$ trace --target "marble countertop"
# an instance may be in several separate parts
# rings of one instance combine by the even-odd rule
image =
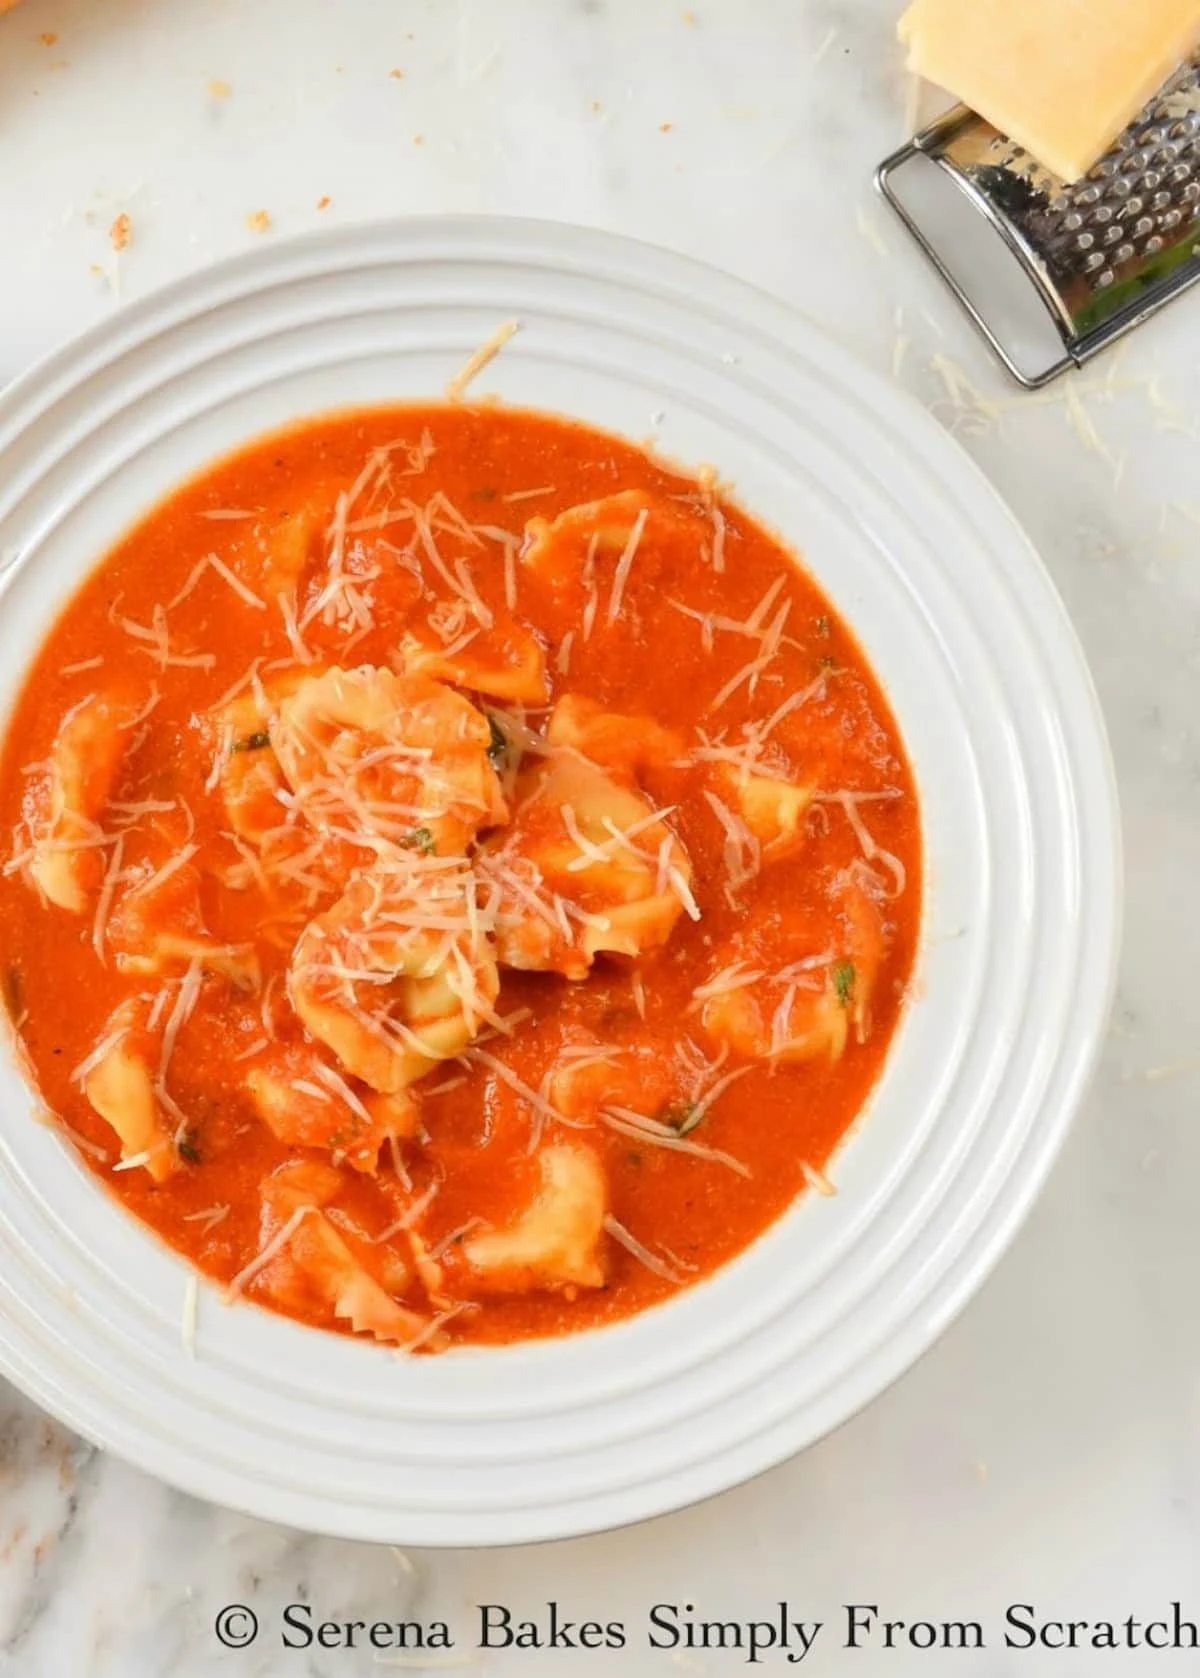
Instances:
[[[30,0],[0,21],[0,197],[4,234],[0,378],[152,286],[218,256],[334,220],[452,209],[560,216],[650,238],[729,267],[790,301],[928,405],[974,455],[1028,527],[1061,588],[1091,658],[1119,767],[1128,855],[1127,931],[1118,1003],[1099,1079],[1048,1189],[1012,1251],[955,1327],[906,1379],[834,1436],[778,1471],[706,1505],[632,1531],[528,1551],[406,1554],[307,1537],[193,1502],[74,1439],[12,1391],[0,1390],[0,1678],[337,1677],[383,1670],[368,1649],[284,1650],[273,1630],[241,1654],[222,1650],[211,1627],[221,1605],[245,1602],[271,1627],[284,1604],[309,1601],[330,1620],[444,1617],[468,1627],[473,1603],[507,1602],[521,1618],[556,1598],[570,1617],[642,1621],[652,1602],[695,1603],[707,1618],[759,1617],[780,1599],[831,1626],[805,1671],[913,1678],[935,1669],[992,1678],[1196,1671],[1197,1655],[986,1650],[953,1656],[839,1647],[839,1604],[865,1601],[903,1620],[1000,1619],[1009,1602],[1031,1603],[1047,1619],[1150,1617],[1179,1597],[1200,1616],[1200,1337],[1195,1328],[1200,1140],[1195,953],[1200,947],[1200,706],[1200,300],[1185,301],[1079,381],[1084,424],[1059,387],[1032,398],[1006,383],[870,193],[871,167],[904,133],[910,96],[893,41],[893,0],[563,0]],[[433,1659],[478,1673],[612,1671],[603,1653],[470,1653]],[[651,1651],[637,1642],[619,1659],[626,1674],[741,1672],[743,1654]],[[119,213],[130,216],[129,246],[117,256],[108,231]],[[946,361],[962,369],[968,394],[949,399]]]

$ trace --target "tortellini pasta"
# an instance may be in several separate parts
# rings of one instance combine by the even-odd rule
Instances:
[[[584,1146],[563,1144],[545,1147],[538,1157],[540,1185],[534,1199],[510,1227],[472,1235],[462,1242],[462,1254],[479,1284],[492,1292],[516,1292],[532,1288],[601,1287],[606,1277],[601,1246],[607,1196],[606,1178],[596,1154]]]
[[[759,774],[730,771],[723,779],[723,790],[732,798],[749,832],[759,844],[763,861],[777,861],[793,854],[802,846],[806,838],[805,817],[812,803],[814,788]]]
[[[269,523],[258,523],[255,528],[255,543],[259,556],[257,581],[267,598],[285,593],[298,594],[305,575],[319,547],[329,522],[334,496],[314,494],[308,501]]]
[[[624,548],[637,521],[648,512],[649,500],[639,491],[620,491],[595,502],[575,505],[551,520],[538,516],[527,521],[526,542],[520,560],[524,567],[555,590],[582,580],[585,566],[601,558],[608,562],[608,569]]]
[[[503,821],[508,813],[489,754],[493,736],[487,718],[462,695],[424,675],[401,675],[371,665],[350,671],[336,666],[305,681],[283,699],[270,737],[286,780],[315,829],[459,856],[481,828]]]
[[[74,914],[85,914],[97,892],[105,871],[103,816],[138,712],[137,703],[121,692],[95,694],[79,704],[65,716],[56,738],[44,781],[35,785],[31,797],[30,826],[35,840],[28,868],[31,881],[47,901]]]
[[[643,795],[575,752],[559,750],[522,771],[517,784],[516,808],[509,829],[480,847],[484,876],[496,882],[500,895],[495,936],[499,961],[514,968],[560,972],[571,978],[584,978],[599,954],[635,957],[666,942],[685,907],[691,903],[692,866],[682,843]]]
[[[533,706],[544,703],[549,692],[544,648],[532,631],[510,619],[474,633],[447,647],[409,633],[401,643],[401,656],[405,671],[433,678],[498,699]]]
[[[338,1193],[343,1183],[337,1169],[314,1162],[301,1161],[280,1167],[262,1186],[263,1247],[291,1223],[290,1237],[262,1274],[263,1286],[280,1304],[304,1307],[314,1296],[338,1319],[347,1323],[355,1332],[369,1334],[380,1340],[403,1344],[424,1333],[429,1319],[398,1303],[353,1250],[349,1238],[334,1225],[324,1210]],[[392,1256],[391,1291],[399,1293],[410,1278]]]
[[[546,737],[550,745],[572,750],[600,765],[632,776],[648,769],[665,769],[681,763],[685,752],[685,741],[676,731],[663,727],[651,717],[616,713],[581,695],[567,694],[558,700],[547,726]]]
[[[289,993],[297,1014],[312,1036],[329,1049],[348,1072],[382,1094],[394,1094],[420,1078],[433,1064],[461,1054],[489,1016],[500,985],[490,941],[479,927],[474,901],[475,880],[466,866],[442,867],[415,859],[409,864],[381,865],[356,877],[332,909],[313,920],[298,939],[289,970]]]
[[[219,784],[230,828],[237,836],[256,845],[283,823],[286,814],[279,796],[286,784],[270,739],[270,709],[253,693],[240,696],[225,707],[219,717]]]
[[[156,1184],[164,1182],[179,1167],[179,1158],[157,1096],[151,1067],[157,1053],[157,1042],[145,1026],[144,1005],[135,997],[121,1004],[109,1020],[103,1040],[108,1046],[84,1077],[84,1092],[93,1109],[113,1129],[120,1141],[122,1162],[139,1161]]]
[[[380,1150],[387,1138],[411,1138],[418,1125],[418,1103],[403,1091],[384,1096],[369,1088],[355,1090],[339,1076],[329,1076],[319,1056],[307,1045],[296,1043],[272,1048],[257,1059],[245,1082],[260,1118],[280,1141],[292,1146],[328,1151],[335,1164],[343,1162],[359,1172],[372,1173],[377,1169]]]
[[[848,996],[841,994],[831,974],[817,990],[793,990],[788,998],[778,991],[769,997],[764,990],[738,989],[706,1001],[702,1015],[705,1029],[723,1047],[745,1057],[790,1064],[827,1056],[835,1061],[843,1055],[849,1037],[850,1009]]]
[[[554,1062],[548,1088],[548,1098],[557,1111],[572,1121],[594,1121],[601,1109],[612,1104],[656,1115],[684,1093],[678,1089],[678,1065],[650,1039],[643,1043],[624,1041],[618,1045],[604,1045],[596,1035],[573,1032]]]
[[[840,1059],[854,1030],[861,1041],[869,1028],[871,995],[876,982],[883,951],[882,919],[877,903],[854,881],[843,881],[839,893],[842,909],[841,947],[817,964],[803,958],[795,968],[778,961],[770,975],[711,996],[703,1004],[702,1019],[705,1030],[721,1047],[745,1057],[787,1064],[822,1058]],[[752,928],[746,941],[752,949],[754,933]]]
[[[191,862],[148,872],[121,895],[108,920],[107,939],[121,971],[142,975],[175,973],[196,962],[206,971],[223,975],[241,990],[254,990],[259,983],[260,965],[253,944],[223,944],[212,938],[205,925],[201,907],[202,876]]]

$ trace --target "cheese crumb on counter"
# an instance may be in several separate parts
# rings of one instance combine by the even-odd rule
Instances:
[[[120,252],[128,246],[131,236],[131,221],[128,213],[122,212],[112,222],[109,232],[110,241],[114,251]]]
[[[1200,0],[1009,0],[1001,7],[992,0],[913,0],[898,24],[910,71],[949,90],[1067,183],[1085,174],[1184,60],[1200,46]]]
[[[267,231],[271,225],[271,217],[265,209],[259,209],[250,213],[246,218],[246,226],[251,232],[261,233]]]

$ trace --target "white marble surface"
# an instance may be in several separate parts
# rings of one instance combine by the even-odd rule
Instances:
[[[725,265],[784,296],[907,387],[955,429],[1032,531],[1076,618],[1107,710],[1124,799],[1130,900],[1118,1008],[1099,1081],[1041,1204],[992,1281],[934,1352],[887,1396],[805,1457],[706,1506],[630,1532],[526,1552],[399,1555],[277,1530],[186,1499],[72,1439],[13,1392],[0,1391],[0,1675],[4,1678],[203,1678],[207,1673],[328,1678],[379,1671],[369,1650],[283,1651],[275,1622],[283,1604],[310,1599],[328,1619],[448,1616],[469,1637],[473,1602],[506,1601],[527,1614],[555,1596],[573,1618],[629,1619],[627,1654],[465,1654],[464,1672],[704,1672],[743,1671],[736,1653],[677,1656],[645,1649],[640,1628],[653,1601],[695,1602],[709,1618],[762,1614],[783,1597],[802,1615],[835,1621],[842,1602],[873,1601],[897,1618],[998,1617],[1012,1600],[1061,1618],[1148,1615],[1181,1596],[1200,1616],[1200,1340],[1193,1311],[1200,1248],[1197,1012],[1200,634],[1200,299],[1184,303],[1079,384],[1100,445],[1088,444],[1057,393],[1030,400],[1006,385],[869,194],[870,166],[902,134],[907,95],[892,37],[896,0],[623,0],[28,0],[0,23],[0,377],[152,286],[209,259],[330,220],[436,210],[491,210],[573,218],[652,238]],[[803,1670],[910,1678],[935,1670],[995,1678],[1196,1671],[1200,1656],[986,1651],[958,1656],[843,1649],[831,1624]],[[254,1606],[265,1628],[252,1651],[223,1653],[211,1632],[214,1613],[230,1600]],[[961,412],[948,402],[936,357],[955,360],[987,400]],[[107,230],[119,211],[131,216],[130,247],[115,260]],[[262,208],[272,228],[253,234],[245,218]]]

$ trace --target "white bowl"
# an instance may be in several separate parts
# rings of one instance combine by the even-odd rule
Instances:
[[[55,1132],[33,1122],[34,1103],[10,1051],[0,1064],[0,1370],[78,1431],[193,1493],[303,1527],[370,1540],[471,1545],[563,1537],[654,1515],[730,1486],[804,1447],[879,1393],[935,1339],[985,1276],[1030,1206],[1085,1089],[1109,1007],[1118,938],[1119,853],[1116,797],[1101,719],[1079,647],[1047,576],[1018,527],[979,473],[923,412],[778,303],[722,275],[647,246],[550,224],[469,218],[362,227],[256,250],[128,308],[34,370],[0,398],[0,553],[10,556],[0,613],[0,706],[9,709],[29,658],[77,581],[130,522],[188,473],[267,428],[328,408],[437,395],[461,361],[510,316],[523,328],[479,383],[513,402],[561,412],[639,438],[656,426],[664,450],[683,461],[716,463],[743,503],[786,535],[856,630],[895,707],[920,786],[927,861],[925,931],[912,998],[873,1100],[834,1163],[837,1198],[806,1197],[735,1263],[673,1301],[617,1326],[561,1340],[418,1359],[304,1329],[202,1286],[194,1362],[179,1332],[188,1269],[106,1196]]]

